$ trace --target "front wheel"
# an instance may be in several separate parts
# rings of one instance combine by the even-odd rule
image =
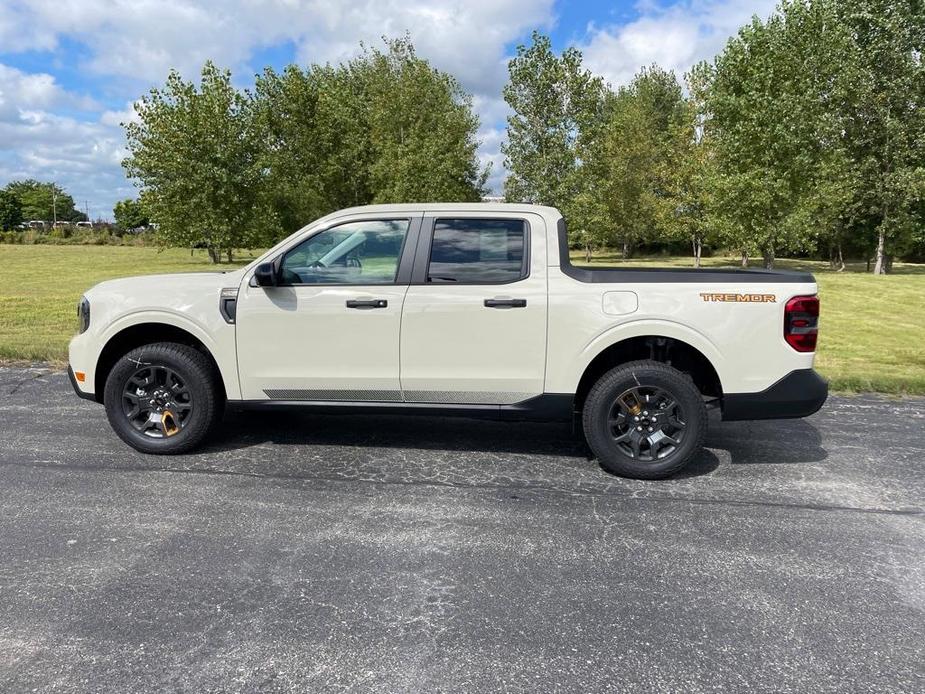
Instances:
[[[190,346],[173,343],[156,343],[136,348],[120,358],[109,374],[105,386],[104,401],[109,422],[118,436],[138,451],[155,454],[174,454],[187,452],[200,444],[222,418],[223,402],[214,367],[205,355]]]
[[[615,368],[603,375],[590,390],[583,409],[583,428],[589,445],[603,467],[612,474],[641,479],[657,479],[667,477],[686,466],[703,445],[707,423],[706,409],[701,394],[688,377],[679,371],[663,363],[645,360],[629,363]]]

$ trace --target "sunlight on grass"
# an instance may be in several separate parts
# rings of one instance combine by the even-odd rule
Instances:
[[[36,246],[0,245],[0,275],[4,279],[0,288],[0,359],[63,362],[66,358],[67,344],[74,330],[76,302],[85,290],[103,280],[133,275],[199,271],[219,271],[233,269],[257,257],[253,252],[244,252],[237,263],[213,265],[204,250],[167,249],[160,251],[156,248],[117,246]]]

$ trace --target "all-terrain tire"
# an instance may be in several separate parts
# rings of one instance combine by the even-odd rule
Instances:
[[[115,433],[130,446],[143,453],[156,454],[180,454],[193,450],[207,438],[221,421],[224,409],[224,397],[219,375],[209,358],[193,347],[176,343],[162,342],[142,346],[132,350],[118,360],[107,377],[104,393],[104,401],[108,419]],[[146,367],[173,374],[174,383],[181,382],[190,407],[176,433],[158,438],[156,431],[142,432],[133,423],[127,412],[134,406],[125,392],[131,378]],[[128,388],[133,394],[138,392],[133,385]],[[146,395],[144,407],[148,407]],[[171,390],[168,383],[165,391]]]
[[[640,479],[661,479],[676,473],[689,463],[703,445],[707,426],[707,414],[702,395],[687,375],[663,363],[647,360],[625,363],[605,373],[592,387],[584,403],[582,418],[586,440],[603,468],[616,475]],[[617,403],[622,397],[631,402],[639,401],[639,409],[622,407]],[[662,410],[659,405],[673,400],[677,407],[670,412]],[[677,445],[668,444],[667,440],[677,440]],[[634,440],[643,442],[634,448]],[[675,422],[679,427],[665,422]]]

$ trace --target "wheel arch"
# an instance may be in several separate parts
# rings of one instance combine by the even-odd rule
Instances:
[[[120,357],[135,348],[147,344],[162,342],[169,342],[187,345],[199,351],[208,359],[214,370],[217,382],[220,384],[222,396],[227,400],[227,388],[220,368],[212,352],[202,340],[187,329],[166,322],[146,321],[124,327],[110,337],[105,344],[98,357],[94,377],[94,388],[96,401],[103,404],[106,381],[110,372]]]
[[[673,367],[689,375],[700,392],[709,397],[721,398],[723,394],[721,379],[713,362],[698,348],[682,339],[661,334],[644,334],[626,338],[603,347],[587,364],[580,377],[576,391],[575,400],[575,408],[580,410],[593,384],[605,373],[620,364],[643,359],[656,361]]]

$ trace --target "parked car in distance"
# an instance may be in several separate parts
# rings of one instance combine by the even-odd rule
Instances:
[[[197,447],[215,428],[225,407],[290,408],[371,416],[381,413],[431,414],[518,419],[577,421],[602,466],[615,474],[641,478],[663,478],[683,468],[702,448],[711,407],[727,420],[802,417],[816,412],[826,399],[827,385],[813,369],[819,310],[816,284],[811,274],[758,270],[590,268],[570,264],[566,224],[557,209],[524,204],[475,203],[380,205],[342,210],[311,223],[237,271],[137,277],[104,282],[87,291],[78,304],[78,333],[70,343],[69,372],[77,395],[103,403],[113,429],[126,443],[145,453],[182,453]]]

